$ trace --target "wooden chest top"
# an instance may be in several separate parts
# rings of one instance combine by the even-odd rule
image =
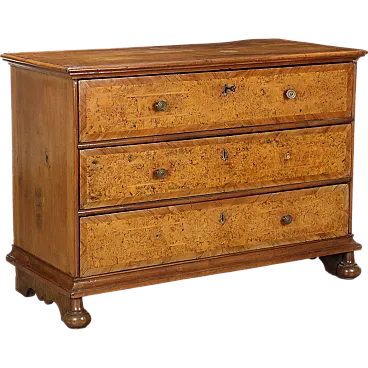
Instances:
[[[1,55],[4,59],[17,64],[21,64],[68,74],[75,78],[94,78],[104,76],[116,76],[146,74],[175,73],[179,72],[209,70],[220,70],[274,66],[343,62],[353,61],[367,53],[363,50],[329,46],[278,39],[257,39],[222,43],[187,45],[127,48],[99,50],[84,50],[39,52],[9,53]]]

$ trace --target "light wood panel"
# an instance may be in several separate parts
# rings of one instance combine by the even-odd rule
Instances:
[[[338,185],[317,188],[245,197],[213,202],[169,207],[116,214],[86,217],[80,219],[81,253],[81,276],[87,276],[106,273],[120,270],[137,268],[193,259],[205,258],[220,255],[254,250],[288,244],[343,236],[348,234],[348,222],[349,200],[348,185]],[[288,225],[282,224],[282,217],[290,214],[294,220]]]
[[[80,138],[82,142],[110,139],[169,134],[257,125],[272,124],[313,119],[346,118],[351,117],[352,107],[352,76],[353,64],[344,64],[283,68],[244,70],[227,72],[184,74],[125,78],[86,80],[79,82],[80,96]],[[167,111],[156,111],[155,104],[159,101],[167,102]],[[289,89],[294,89],[297,94],[296,99],[288,99],[284,93]],[[236,91],[223,94],[225,85],[235,86]]]
[[[214,137],[221,137],[231,135],[236,135],[252,133],[256,133],[276,131],[280,130],[297,129],[311,127],[329,126],[341,124],[347,124],[353,122],[353,117],[349,117],[347,118],[331,118],[323,120],[311,120],[295,122],[271,124],[259,125],[236,128],[209,130],[194,132],[170,134],[151,136],[146,136],[129,138],[113,139],[101,141],[85,142],[79,142],[78,147],[80,150],[96,148],[122,146],[137,144],[164,142],[180,140],[205,138]]]
[[[113,213],[155,208],[160,207],[173,206],[187,204],[207,202],[253,195],[270,194],[268,193],[288,191],[311,188],[322,186],[344,184],[351,184],[351,177],[345,178],[326,180],[312,181],[293,184],[279,185],[276,187],[262,187],[254,189],[239,190],[228,192],[224,192],[212,194],[192,196],[158,200],[158,201],[137,202],[106,207],[96,207],[88,209],[80,209],[78,213],[80,217],[90,216]]]
[[[153,200],[226,192],[321,180],[346,178],[350,176],[351,166],[351,125],[340,125],[328,127],[301,129],[268,133],[251,134],[225,137],[131,146],[86,150],[80,153],[81,166],[80,175],[80,208],[93,208]],[[159,169],[164,169],[167,173],[165,178],[160,179],[154,173]]]

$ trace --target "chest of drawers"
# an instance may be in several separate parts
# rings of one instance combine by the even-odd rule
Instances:
[[[26,296],[36,295],[48,304],[54,302],[59,306],[62,319],[69,328],[86,327],[92,319],[83,306],[82,298],[89,295],[180,279],[298,260],[320,257],[327,271],[341,278],[355,278],[361,273],[353,252],[362,248],[352,237],[352,181],[356,61],[367,52],[360,50],[273,39],[244,41],[216,44],[121,49],[5,54],[1,55],[11,66],[13,139],[14,244],[7,260],[16,267],[16,290]]]

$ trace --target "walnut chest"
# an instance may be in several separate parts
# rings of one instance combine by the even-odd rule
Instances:
[[[14,244],[7,260],[16,267],[16,289],[25,296],[36,295],[47,303],[56,302],[66,325],[72,328],[86,327],[92,318],[82,305],[82,296],[192,277],[310,258],[321,257],[327,271],[341,278],[355,278],[361,273],[353,254],[362,247],[352,238],[352,182],[356,62],[366,51],[275,39],[212,44],[122,49],[5,54],[1,56],[11,64],[13,143]]]

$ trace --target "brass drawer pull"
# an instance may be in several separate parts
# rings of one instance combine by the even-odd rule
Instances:
[[[154,105],[156,110],[159,111],[166,111],[168,105],[166,101],[160,101],[158,102]]]
[[[286,97],[289,99],[295,99],[297,95],[296,91],[293,89],[288,89],[285,93]]]
[[[286,225],[291,224],[293,219],[291,215],[287,215],[283,216],[281,221],[283,225]]]
[[[163,168],[159,169],[154,172],[154,176],[159,179],[163,179],[167,176],[168,172],[166,169],[161,169]]]
[[[234,92],[236,92],[236,85],[229,86],[226,84],[225,83],[224,89],[222,93],[224,96],[228,96],[227,95],[229,91]]]

